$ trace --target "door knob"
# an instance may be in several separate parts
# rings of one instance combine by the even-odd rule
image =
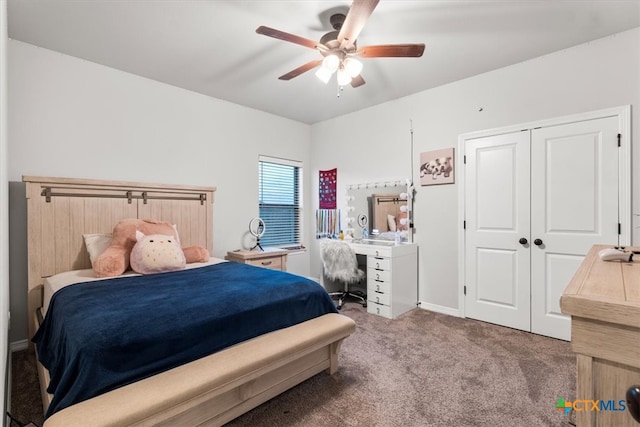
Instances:
[[[526,245],[528,242],[529,241],[525,238],[523,237],[519,239],[519,243],[523,245]]]
[[[534,242],[535,245],[539,246],[543,244],[543,241],[540,239],[535,239]]]

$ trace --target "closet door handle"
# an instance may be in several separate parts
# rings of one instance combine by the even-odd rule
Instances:
[[[525,238],[523,237],[519,239],[519,243],[523,245],[526,245],[528,242],[529,241]]]
[[[626,393],[627,408],[628,408],[630,413],[635,420],[640,424],[640,385],[636,385],[629,387]]]
[[[539,246],[543,244],[543,241],[540,239],[535,239],[534,242],[535,245]]]

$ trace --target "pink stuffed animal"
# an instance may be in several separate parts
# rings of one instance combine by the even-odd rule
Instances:
[[[114,228],[110,246],[94,261],[93,266],[96,277],[107,277],[120,275],[126,271],[130,264],[130,257],[131,251],[136,243],[136,231],[140,231],[145,235],[159,234],[173,236],[177,238],[177,233],[173,225],[168,222],[149,219],[139,219],[132,218],[119,221]],[[186,263],[201,262],[209,261],[209,254],[206,248],[198,245],[182,248],[185,256]]]
[[[130,261],[131,267],[135,272],[143,274],[151,274],[184,269],[186,264],[185,256],[177,240],[174,236],[156,234],[145,236],[141,231],[136,231],[136,236],[137,242],[134,246],[131,252]]]

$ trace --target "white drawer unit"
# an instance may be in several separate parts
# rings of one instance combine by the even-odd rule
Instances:
[[[392,258],[388,256],[381,256],[380,251],[372,255],[367,255],[367,300],[368,312],[392,319],[391,301],[392,287]],[[385,255],[390,255],[389,251],[385,251]]]
[[[417,244],[404,244],[389,246],[379,246],[375,244],[351,243],[357,254],[366,255],[367,265],[366,271],[367,275],[367,312],[373,314],[392,319],[416,307],[418,299],[417,290],[418,285],[417,274]]]

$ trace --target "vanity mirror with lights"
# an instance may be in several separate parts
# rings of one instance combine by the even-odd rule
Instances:
[[[398,181],[355,184],[347,186],[347,213],[346,222],[347,226],[344,231],[355,239],[395,240],[397,231],[402,242],[413,242],[412,217],[413,186],[407,181]]]
[[[366,271],[367,295],[367,312],[392,319],[416,307],[418,300],[418,287],[417,246],[413,241],[412,207],[413,197],[413,188],[407,180],[393,182],[350,185],[347,190],[347,228],[345,232],[354,239],[347,240],[358,256],[362,269]],[[400,236],[400,242],[396,242],[396,236]]]

